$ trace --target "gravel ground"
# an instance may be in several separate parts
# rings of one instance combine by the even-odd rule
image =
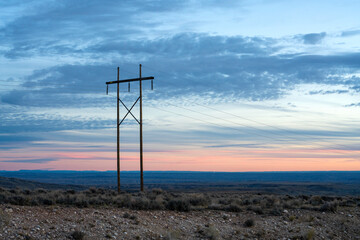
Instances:
[[[251,211],[244,211],[236,213],[216,210],[203,210],[186,212],[166,211],[142,211],[119,208],[82,208],[58,206],[41,207],[35,206],[18,206],[3,204],[0,208],[0,239],[360,239],[360,214],[359,207],[341,207],[335,213],[298,209],[285,210],[278,216],[273,216],[255,213]]]

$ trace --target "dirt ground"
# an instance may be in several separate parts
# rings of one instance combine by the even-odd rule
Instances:
[[[360,214],[359,207],[341,207],[335,213],[298,209],[284,209],[282,213],[276,216],[257,214],[252,211],[232,212],[217,210],[207,210],[184,212],[152,210],[132,210],[121,208],[82,208],[58,206],[41,207],[37,206],[18,206],[3,204],[0,208],[0,239],[360,239]]]

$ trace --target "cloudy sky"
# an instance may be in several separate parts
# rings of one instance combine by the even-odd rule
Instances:
[[[0,170],[39,169],[116,170],[116,90],[114,85],[109,87],[109,95],[105,95],[106,81],[116,80],[116,69],[119,65],[121,79],[138,77],[141,62],[143,76],[155,76],[153,92],[149,82],[144,82],[144,170],[250,171],[349,170],[360,170],[360,20],[359,16],[360,2],[356,0],[320,0],[316,1],[284,0],[232,0],[226,1],[206,0],[153,0],[95,1],[10,0],[0,2]],[[129,117],[121,126],[121,170],[139,170],[138,124]],[[138,85],[133,83],[129,94],[126,85],[120,85],[121,97],[130,107],[138,94]],[[139,110],[136,105],[133,112],[137,116]],[[121,116],[127,111],[122,107]]]

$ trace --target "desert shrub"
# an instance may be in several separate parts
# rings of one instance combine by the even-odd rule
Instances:
[[[309,196],[305,195],[301,195],[298,197],[304,200],[308,200],[309,198]]]
[[[294,199],[294,196],[288,195],[286,195],[285,198],[285,200],[290,200]]]
[[[21,194],[27,195],[30,195],[31,193],[31,191],[27,189],[23,190],[22,189]]]
[[[37,193],[47,193],[47,190],[40,188],[39,188],[34,191]]]
[[[311,205],[316,206],[320,205],[324,203],[324,201],[321,196],[312,196],[309,201]]]
[[[153,210],[161,210],[165,209],[164,201],[160,198],[156,198],[155,200],[151,200],[150,203],[150,204],[149,208]]]
[[[267,197],[263,199],[260,203],[263,208],[271,208],[279,206],[280,201],[277,197],[273,196],[267,196]]]
[[[36,198],[37,200],[38,205],[52,205],[56,202],[52,199],[51,199],[49,195],[42,195],[44,196],[39,196]]]
[[[245,199],[242,201],[242,205],[249,205],[253,203],[249,200],[249,199]]]
[[[95,194],[97,191],[98,190],[94,187],[90,187],[86,192],[89,192],[91,194]]]
[[[227,208],[226,206],[224,210],[231,212],[240,212],[242,211],[241,207],[237,204],[231,204],[227,206]]]
[[[94,195],[96,196],[90,196],[88,197],[88,201],[89,205],[98,206],[105,205],[105,204],[102,197],[98,196]]]
[[[313,222],[315,219],[315,217],[311,215],[302,215],[304,216],[300,217],[300,221],[305,222]]]
[[[105,238],[108,239],[112,239],[113,237],[111,233],[109,232],[108,231],[105,235]]]
[[[325,203],[321,206],[319,210],[323,212],[336,212],[338,205],[339,204],[335,201],[333,202],[329,202]]]
[[[218,200],[219,204],[226,205],[227,205],[231,204],[234,200],[235,199],[224,198],[222,198]]]
[[[245,221],[243,225],[245,226],[243,227],[251,227],[255,226],[255,220],[253,219],[249,219]]]
[[[63,193],[63,191],[59,190],[54,190],[48,193],[48,195],[52,197],[51,198],[55,200],[56,199],[62,195]]]
[[[36,197],[33,197],[29,198],[29,204],[27,205],[32,206],[38,206],[41,204],[38,202],[38,198]]]
[[[75,205],[76,201],[76,196],[74,195],[63,194],[60,196],[55,200],[57,204],[66,205]]]
[[[301,199],[295,199],[288,201],[283,204],[283,207],[286,208],[290,209],[294,209],[299,207],[303,204]]]
[[[247,209],[247,210],[252,211],[260,215],[264,214],[264,212],[262,208],[258,206],[249,206]]]
[[[121,195],[116,197],[114,201],[115,201],[115,204],[119,207],[125,207],[129,208],[131,207],[132,197],[130,194],[124,194],[126,195]]]
[[[89,205],[89,203],[86,196],[82,194],[78,194],[80,195],[76,195],[75,199],[73,200],[75,200],[74,205],[81,208],[88,207]]]
[[[255,198],[251,198],[250,201],[253,205],[259,204],[261,202],[260,197],[253,197]]]
[[[163,190],[160,188],[154,188],[153,190],[152,188],[152,193],[157,194],[155,195],[159,195],[163,193]]]
[[[321,199],[324,201],[334,201],[336,198],[332,196],[321,196]],[[338,199],[338,200],[342,200],[340,196]]]
[[[66,193],[69,194],[75,194],[77,192],[75,190],[71,189],[69,190],[67,190]]]
[[[0,228],[1,228],[9,224],[10,220],[10,215],[9,217],[8,213],[4,212],[3,209],[0,209]]]
[[[314,229],[310,229],[304,236],[304,237],[306,240],[310,240],[314,239],[315,235],[315,233]]]
[[[191,205],[194,206],[206,206],[210,204],[211,203],[211,199],[203,194],[192,194],[188,196],[188,200]]]
[[[85,238],[85,233],[81,231],[77,230],[75,230],[75,231],[71,233],[71,235],[72,239],[77,240],[81,240]]]
[[[186,212],[190,211],[190,204],[188,200],[186,199],[180,198],[176,198],[178,199],[173,199],[169,201],[168,202],[166,206],[167,209],[170,210],[181,211]]]
[[[27,198],[23,197],[25,196],[19,195],[12,195],[7,198],[7,203],[8,203],[16,205],[24,206],[25,205],[29,205],[28,202]]]
[[[7,197],[6,193],[0,193],[0,203],[7,203]]]
[[[150,208],[150,200],[144,197],[137,197],[131,201],[130,207],[131,209],[142,210],[149,210]]]
[[[217,240],[220,239],[220,235],[218,230],[212,225],[206,225],[205,228],[200,229],[198,232],[201,236],[207,239],[213,240]]]
[[[207,207],[207,209],[212,210],[226,210],[226,207],[222,207],[224,206],[219,204],[214,203],[210,205]]]
[[[269,212],[270,215],[277,216],[281,216],[283,212],[283,210],[277,207],[273,207],[275,208],[272,208]]]
[[[133,220],[137,220],[137,217],[134,215],[132,215],[127,212],[123,214],[123,218],[127,218]]]
[[[181,233],[177,231],[172,230],[172,231],[167,232],[165,235],[164,240],[178,240],[182,239],[181,237]],[[141,237],[137,238],[140,239],[140,238]]]
[[[356,201],[353,199],[345,199],[339,202],[339,206],[350,207],[356,206]]]
[[[13,194],[18,194],[18,193],[17,189],[10,189],[9,192]]]

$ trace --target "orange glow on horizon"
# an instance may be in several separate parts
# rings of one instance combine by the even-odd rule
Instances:
[[[233,172],[243,172],[254,171],[258,172],[267,171],[325,171],[336,170],[353,171],[360,170],[360,161],[356,158],[360,153],[360,151],[320,150],[314,150],[305,152],[299,149],[293,150],[257,149],[231,149],[227,150],[212,149],[196,150],[162,152],[144,152],[144,171],[210,171]],[[55,160],[41,162],[32,162],[26,163],[26,160],[10,162],[11,159],[22,159],[25,155],[21,153],[8,154],[13,158],[0,160],[2,170],[38,169],[59,170],[94,170],[99,171],[116,170],[116,153],[112,152],[61,152],[57,153],[49,152],[37,152],[37,154],[32,154],[32,158],[45,158],[49,156],[54,156]],[[135,152],[126,152],[121,154],[121,170],[126,171],[139,170],[139,153]],[[7,160],[6,165],[2,164],[1,160]]]

